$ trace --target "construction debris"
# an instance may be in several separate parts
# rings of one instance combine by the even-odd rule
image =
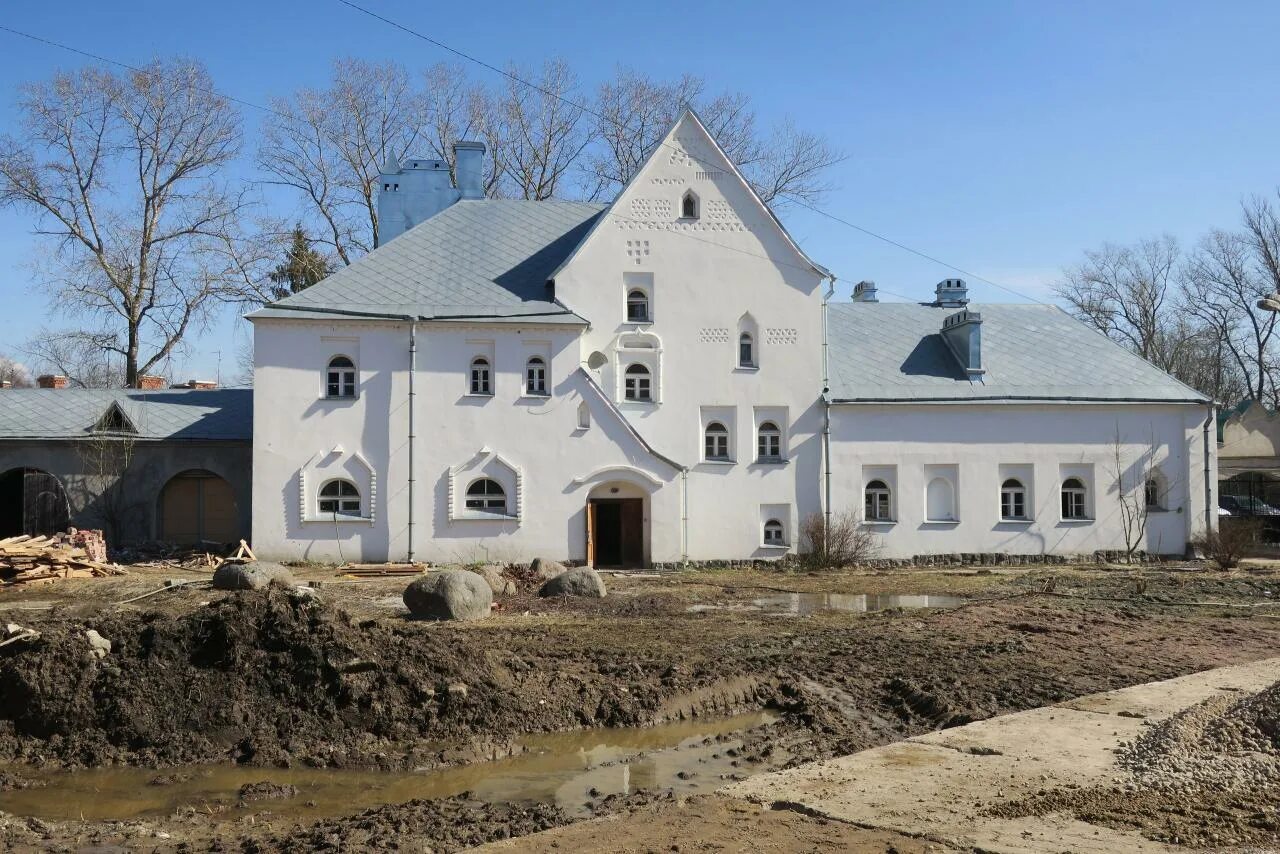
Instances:
[[[102,577],[128,574],[121,567],[106,561],[106,546],[101,530],[79,530],[73,528],[66,532],[47,536],[17,536],[0,540],[0,585],[47,583],[61,579]]]
[[[367,578],[389,576],[408,576],[419,575],[427,571],[430,565],[422,563],[404,564],[389,563],[383,564],[361,563],[363,564],[346,564],[338,568],[336,575],[343,577]]]

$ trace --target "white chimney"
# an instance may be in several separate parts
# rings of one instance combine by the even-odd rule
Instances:
[[[855,285],[852,296],[853,301],[858,302],[878,302],[876,285],[873,281],[867,280],[863,280]]]
[[[942,307],[949,307],[956,308],[968,305],[967,286],[964,280],[956,278],[954,279],[946,279],[938,283],[935,290],[936,296],[935,305]]]

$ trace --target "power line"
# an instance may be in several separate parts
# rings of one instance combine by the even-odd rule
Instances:
[[[585,104],[572,100],[525,79],[514,73],[487,62],[349,0],[336,0],[341,4],[413,36],[463,59],[471,62],[601,120],[609,123],[622,130],[627,130],[621,123],[604,115]],[[798,198],[787,195],[787,199],[819,215],[924,259],[1038,304],[1043,304],[1041,300],[983,277],[840,217],[820,209]],[[681,153],[676,147],[660,140],[658,144]]]

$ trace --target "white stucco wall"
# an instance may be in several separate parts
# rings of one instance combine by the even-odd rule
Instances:
[[[1156,466],[1167,487],[1166,511],[1149,513],[1144,548],[1152,553],[1181,554],[1189,538],[1205,528],[1204,426],[1206,408],[1188,405],[840,405],[832,407],[832,506],[835,512],[853,511],[862,517],[864,485],[875,476],[891,482],[894,522],[874,525],[883,557],[946,553],[1088,554],[1100,549],[1123,549],[1125,545],[1115,475],[1115,445],[1118,431],[1126,485],[1139,490],[1142,457],[1154,446]],[[956,522],[931,522],[926,519],[927,480],[940,475],[956,478]],[[1004,477],[1017,475],[1028,488],[1032,521],[1008,522],[1000,519],[1000,486]],[[1061,480],[1071,474],[1086,480],[1090,521],[1062,520],[1060,509]],[[1215,444],[1211,435],[1209,484],[1216,484]]]
[[[593,489],[645,496],[651,560],[676,561],[681,557],[679,477],[676,469],[650,455],[578,372],[577,328],[419,324],[416,391],[415,508],[415,559],[439,562],[528,560],[535,556],[580,560],[585,557],[585,498]],[[371,321],[318,322],[261,319],[255,321],[255,398],[254,453],[254,549],[263,558],[333,560],[404,560],[408,546],[408,324]],[[484,474],[503,482],[515,519],[494,519],[464,512],[460,493],[451,505],[450,482],[459,494],[473,478]],[[318,513],[316,493],[324,481],[338,475],[353,480],[361,491],[366,519],[335,521]],[[324,399],[322,385],[325,366],[335,354],[348,355],[357,364],[359,395],[354,399]],[[526,357],[536,352],[549,360],[550,398],[523,396]],[[490,355],[495,369],[493,397],[471,397],[468,385],[470,360],[479,353]],[[587,403],[592,426],[578,429],[579,404]]]
[[[593,373],[651,445],[689,468],[689,556],[692,560],[780,557],[789,549],[762,546],[762,515],[780,516],[791,544],[799,517],[820,510],[821,355],[823,278],[799,252],[725,160],[697,122],[688,117],[679,123],[556,278],[556,296],[592,323],[581,339],[581,360],[586,365],[597,352],[607,361]],[[757,426],[765,419],[777,421],[784,433],[786,464],[756,464]],[[656,378],[653,403],[624,401],[622,374],[633,361],[649,365]],[[714,418],[730,430],[732,463],[703,462],[703,427]],[[626,294],[635,286],[648,290],[652,323],[627,323]],[[755,336],[758,369],[738,367],[738,341],[743,330]],[[681,218],[681,200],[689,189],[697,194],[699,217]]]

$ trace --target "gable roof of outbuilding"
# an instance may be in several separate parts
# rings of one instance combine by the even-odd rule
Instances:
[[[971,304],[966,308],[981,315],[982,378],[971,381],[939,334],[944,318],[960,310],[918,303],[829,303],[828,314],[830,400],[834,403],[877,402],[1140,402],[1207,403],[1209,399],[1054,306],[1034,304]]]
[[[335,314],[360,317],[430,320],[479,320],[495,322],[586,324],[583,319],[550,298],[546,285],[552,273],[578,244],[607,206],[595,203],[485,199],[459,201],[313,286],[248,315],[250,319]]]
[[[134,429],[115,433],[143,440],[187,441],[191,440],[250,441],[252,436],[253,389],[177,389],[150,391],[131,389],[7,389],[0,392],[0,441],[20,439],[83,439],[94,435],[94,427],[116,407]]]

